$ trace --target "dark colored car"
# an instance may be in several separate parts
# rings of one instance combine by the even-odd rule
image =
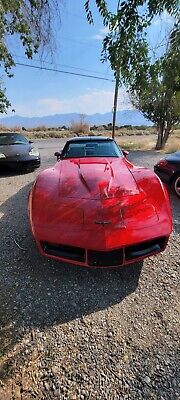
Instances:
[[[154,167],[155,172],[160,178],[163,182],[172,186],[177,196],[180,197],[180,151],[177,151],[177,152],[169,154],[164,158],[159,161]]]
[[[33,146],[32,141],[28,141],[24,136],[18,133],[11,133],[0,133],[0,167],[5,166],[15,169],[20,167],[28,170],[32,170],[40,166],[40,155],[38,149]]]

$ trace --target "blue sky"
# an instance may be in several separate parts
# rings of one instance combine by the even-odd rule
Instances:
[[[14,69],[14,77],[9,79],[4,76],[4,80],[7,90],[7,94],[17,115],[28,116],[41,116],[59,113],[64,113],[75,112],[88,114],[92,114],[98,112],[103,113],[112,111],[114,83],[110,81],[98,80],[33,69],[16,65]],[[104,64],[100,61],[102,40],[107,31],[103,26],[101,19],[95,7],[93,7],[94,25],[88,25],[83,5],[85,0],[62,0],[61,13],[61,22],[56,29],[56,50],[54,54],[53,59],[46,53],[46,62],[42,65],[52,68],[62,69],[69,71],[87,74],[97,75],[111,79],[113,79],[113,75],[109,65]],[[160,19],[158,16],[154,20],[148,35],[152,47],[161,42],[165,32],[168,32],[172,24],[172,18],[165,12]],[[22,63],[41,65],[39,61],[39,56],[36,56],[32,62],[24,58],[23,48],[15,38],[10,41],[10,47],[16,61]],[[124,88],[121,88],[119,95],[118,109],[129,109],[133,107]],[[109,0],[109,5],[117,4],[113,0]],[[12,115],[10,111],[7,115]]]

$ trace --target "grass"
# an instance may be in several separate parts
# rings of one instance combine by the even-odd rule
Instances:
[[[130,137],[137,136],[148,136],[152,134],[155,134],[156,132],[155,128],[153,128],[149,127],[149,128],[140,130],[136,128],[131,129],[125,128],[117,129],[116,132],[116,136],[120,137],[121,136],[132,136]]]
[[[67,138],[73,136],[75,136],[75,134],[72,134],[69,130],[65,131],[54,130],[52,131],[37,131],[33,132],[31,131],[27,132],[23,132],[24,136],[25,136],[29,139],[40,139],[57,138]]]
[[[129,139],[127,138],[129,137],[123,138],[127,140],[125,140],[117,138],[116,140],[119,146],[124,149],[129,150],[154,150],[155,148],[157,136],[154,135],[152,138],[152,136],[147,137],[147,136],[139,138],[136,135],[133,139],[135,140]],[[180,135],[173,134],[169,139],[165,147],[166,148],[160,151],[164,153],[172,153],[179,150],[180,152]]]
[[[131,141],[125,141],[118,139],[117,142],[120,147],[127,150],[152,150],[155,146],[155,141],[151,141],[153,140],[149,138],[144,137],[146,138],[141,138],[141,140],[135,141],[137,140]]]
[[[171,137],[167,143],[164,151],[167,153],[172,153],[179,150],[180,152],[180,138],[174,137],[176,138]]]

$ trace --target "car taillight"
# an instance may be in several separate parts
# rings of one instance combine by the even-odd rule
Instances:
[[[157,165],[161,167],[166,166],[168,163],[168,161],[164,159],[163,159],[159,161]]]
[[[169,173],[174,173],[174,165],[172,163],[165,159],[161,160],[160,161],[157,165],[158,167],[163,169],[164,168],[166,169],[164,170],[171,172]]]

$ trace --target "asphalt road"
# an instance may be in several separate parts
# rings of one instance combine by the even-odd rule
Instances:
[[[0,177],[0,359],[0,400],[63,399],[72,400],[119,399],[138,400],[155,399],[159,400],[180,399],[179,372],[179,290],[180,202],[173,194],[170,195],[173,214],[174,230],[166,251],[139,264],[116,270],[89,270],[45,259],[40,256],[30,234],[27,216],[27,201],[28,193],[33,181],[39,172],[17,175],[2,171]],[[42,170],[55,162],[54,152],[63,147],[64,139],[36,140],[42,156]],[[160,157],[159,153],[135,151],[129,155],[129,159],[137,164],[152,167]]]

